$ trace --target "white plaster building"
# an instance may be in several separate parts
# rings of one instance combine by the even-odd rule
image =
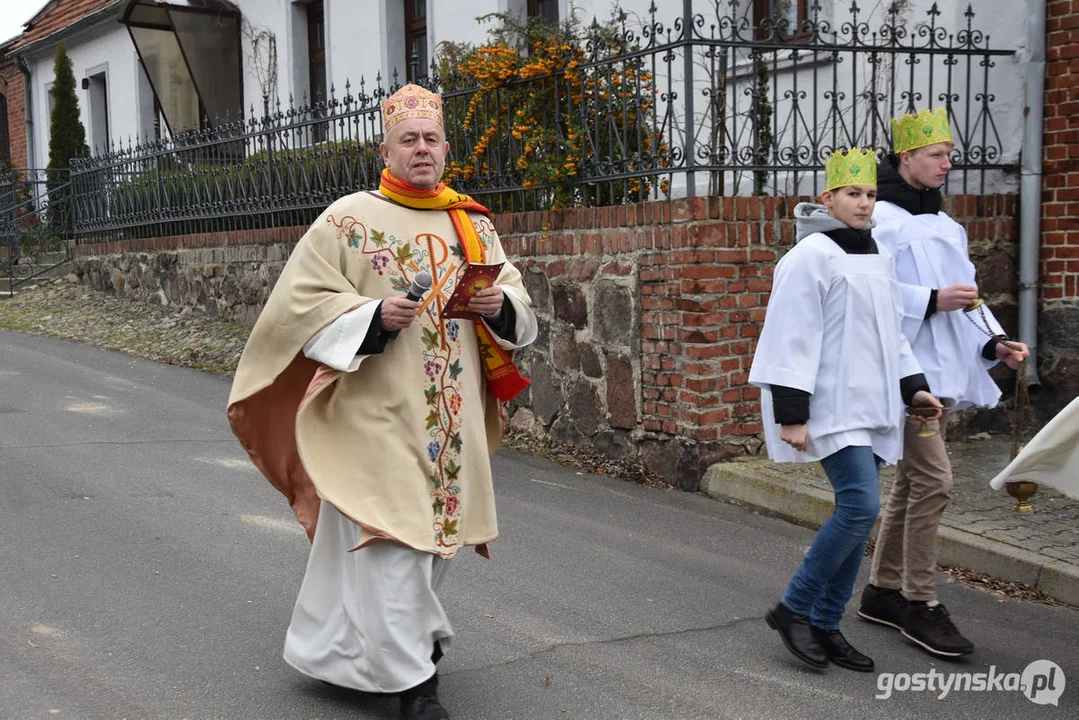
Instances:
[[[573,13],[579,21],[609,20],[617,7],[627,14],[626,27],[646,42],[651,0],[225,0],[52,0],[28,21],[26,32],[13,51],[28,77],[28,165],[42,167],[47,163],[52,62],[61,41],[73,61],[83,119],[92,150],[219,122],[222,115],[262,116],[265,98],[271,106],[344,94],[347,82],[356,93],[361,77],[370,92],[379,77],[383,86],[413,78],[412,53],[425,69],[441,42],[482,44],[491,26],[476,19],[495,12],[563,21]],[[777,38],[766,62],[774,116],[773,145],[797,147],[799,133],[819,146],[840,118],[853,124],[860,141],[880,140],[889,118],[855,121],[868,93],[915,94],[917,107],[937,105],[945,100],[946,54],[930,49],[912,75],[905,55],[852,55],[836,61],[825,53],[801,52],[797,60],[784,46],[805,39],[804,33],[790,31]],[[954,55],[953,79],[963,81],[949,90],[967,138],[959,145],[981,146],[982,132],[999,141],[999,165],[1014,165],[1019,157],[1023,116],[1023,71],[1026,18],[1025,5],[1008,0],[981,0],[972,27],[990,38],[992,47],[1017,51],[1012,55],[994,57],[986,87],[992,97],[991,114],[981,118],[974,95],[982,93],[981,56]],[[682,58],[658,69],[656,85],[673,88],[677,96],[656,106],[671,146],[708,143],[706,127],[716,127],[715,116],[721,114],[731,143],[741,147],[754,140],[746,135],[747,89],[753,88],[758,67],[745,50],[721,43],[697,46],[689,63]],[[701,22],[690,23],[699,37],[731,37],[730,19],[742,25],[743,37],[753,37],[755,21],[775,11],[795,24],[814,17],[844,38],[856,34],[863,44],[884,43],[879,31],[891,3],[864,1],[854,29],[848,0],[686,0]],[[956,0],[902,0],[898,15],[907,43],[932,44],[925,23],[936,23],[942,47],[965,42],[967,2]],[[682,0],[654,0],[660,40],[679,28],[686,5]],[[778,193],[804,192],[814,179],[778,174],[767,180],[767,190]],[[820,110],[832,101],[818,84],[823,77],[843,92],[835,115]],[[719,181],[724,192],[745,191],[749,176],[728,173]],[[986,190],[1014,189],[1015,179],[996,170]],[[686,97],[693,97],[693,122],[687,122]],[[674,192],[685,192],[684,179],[674,179]],[[696,180],[696,192],[706,191],[709,182]],[[722,90],[724,103],[707,104]]]

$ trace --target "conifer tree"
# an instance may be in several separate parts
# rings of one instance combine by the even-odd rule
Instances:
[[[68,170],[71,158],[88,156],[85,129],[81,122],[78,100],[75,90],[75,80],[70,59],[66,53],[65,45],[61,44],[57,52],[54,64],[54,81],[50,91],[54,103],[50,119],[49,170]],[[49,182],[50,192],[53,187],[66,181],[66,173],[49,172]]]

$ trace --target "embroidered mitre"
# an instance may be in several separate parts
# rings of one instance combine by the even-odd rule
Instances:
[[[381,102],[384,128],[387,133],[395,125],[403,120],[411,118],[427,118],[435,121],[441,126],[443,125],[441,96],[415,84],[406,84],[388,98]]]

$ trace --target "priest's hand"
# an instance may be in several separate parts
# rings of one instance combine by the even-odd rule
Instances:
[[[943,414],[943,405],[936,397],[929,392],[924,390],[919,390],[914,396],[910,407],[931,408],[936,412],[931,412],[920,413],[917,415],[918,419],[929,421],[941,418]]]
[[[780,438],[795,449],[803,452],[807,449],[809,437],[807,424],[802,424],[794,425],[782,425]]]
[[[1008,341],[1008,345],[1003,342],[997,342],[995,349],[996,357],[1007,365],[1010,369],[1014,370],[1018,369],[1023,360],[1029,357],[1030,354],[1028,346],[1021,342]]]
[[[420,306],[419,302],[410,300],[403,296],[390,296],[381,301],[381,325],[383,330],[388,331],[400,330],[409,326],[416,319]]]
[[[501,309],[504,297],[503,290],[497,285],[493,285],[480,291],[470,299],[468,307],[470,311],[475,312],[486,316],[493,315]]]
[[[958,284],[943,288],[938,290],[936,306],[938,311],[952,311],[962,309],[966,307],[977,298],[977,289],[973,286],[962,284]]]

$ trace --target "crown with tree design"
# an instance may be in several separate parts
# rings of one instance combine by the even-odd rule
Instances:
[[[893,148],[895,154],[916,149],[930,145],[943,142],[953,143],[948,114],[945,108],[940,107],[935,110],[923,110],[915,115],[910,113],[892,121],[893,139]]]
[[[825,190],[829,191],[845,186],[856,185],[877,186],[877,160],[873,149],[867,149],[853,148],[849,150],[836,150],[825,160],[825,173],[826,177]]]

